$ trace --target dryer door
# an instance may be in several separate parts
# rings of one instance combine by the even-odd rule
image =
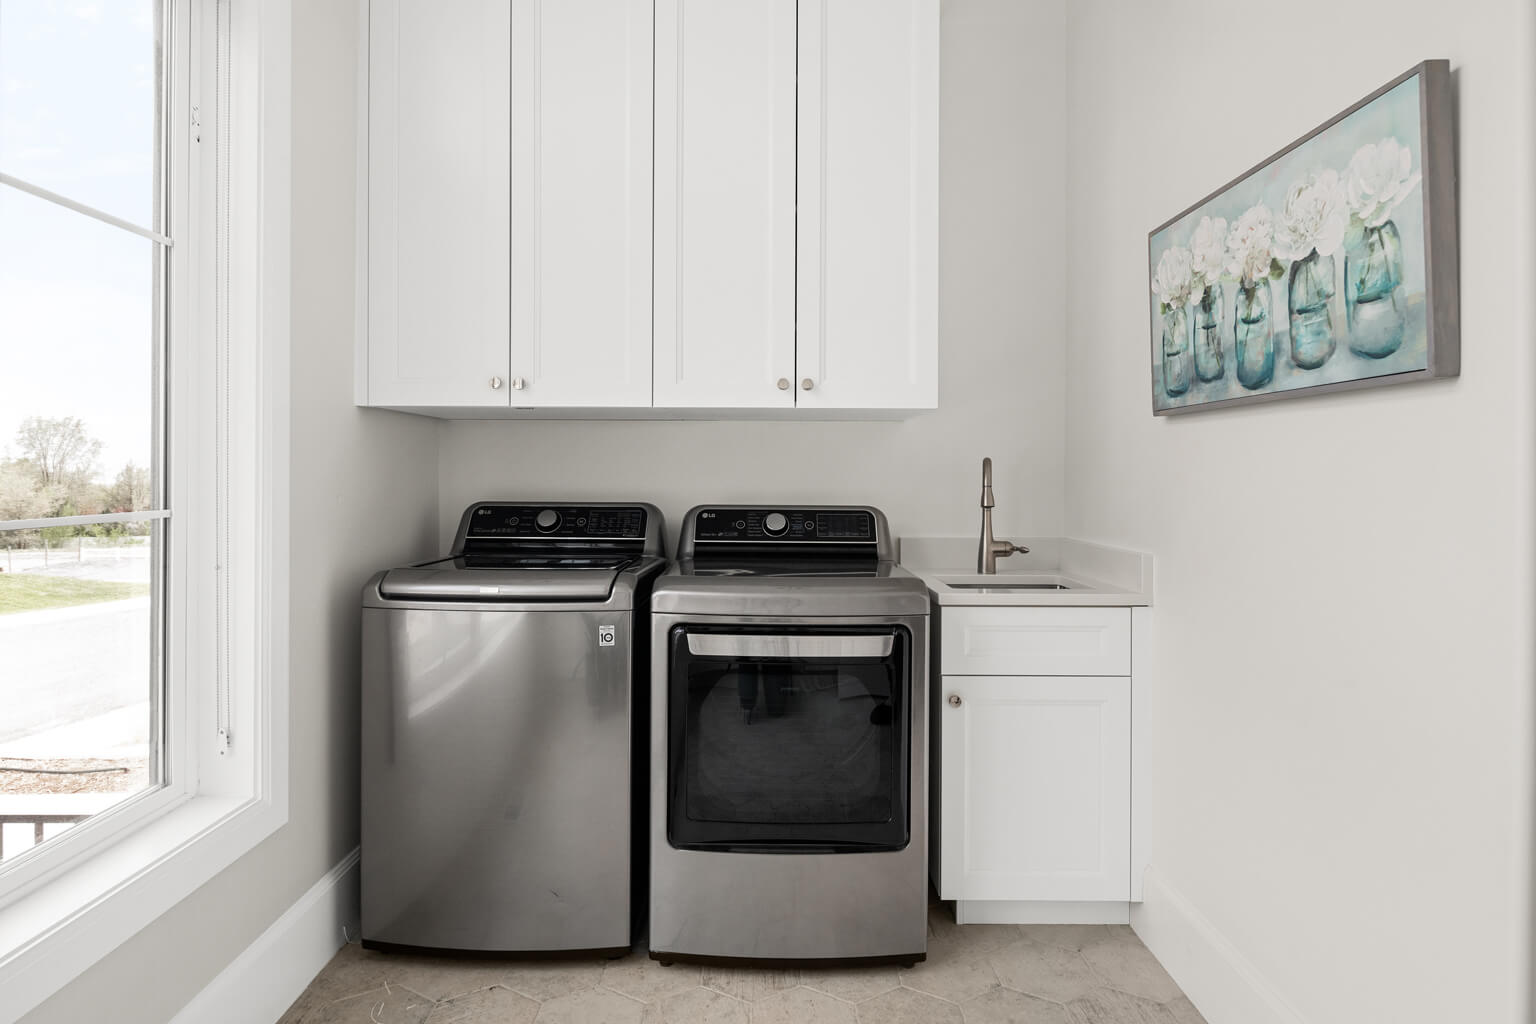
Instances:
[[[822,852],[904,849],[909,840],[908,765],[910,750],[911,637],[905,627],[890,625],[859,627],[682,625],[670,632],[668,838],[674,848],[752,852]]]

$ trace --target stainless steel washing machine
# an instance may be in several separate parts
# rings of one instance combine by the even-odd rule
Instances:
[[[701,506],[686,515],[675,566],[659,580],[653,594],[650,956],[660,961],[913,963],[926,958],[926,860],[928,597],[926,585],[896,565],[885,517],[874,508]]]
[[[628,951],[645,908],[649,635],[646,628],[650,589],[664,565],[662,513],[647,504],[478,502],[465,511],[449,557],[377,574],[364,588],[362,620],[362,941],[365,946],[484,952]]]

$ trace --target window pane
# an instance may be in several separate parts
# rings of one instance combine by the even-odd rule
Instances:
[[[153,227],[157,98],[156,3],[151,0],[117,0],[59,3],[42,0],[0,0],[0,170],[146,227]]]
[[[161,522],[0,532],[0,706],[6,709],[0,720],[0,856],[8,860],[33,848],[40,834],[47,839],[159,782],[156,618],[151,609],[153,584],[161,548]]]
[[[153,413],[155,394],[154,242],[0,184],[0,368],[0,520],[147,509],[152,506]]]

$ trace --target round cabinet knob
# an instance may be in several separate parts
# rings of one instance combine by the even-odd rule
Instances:
[[[782,513],[773,512],[764,517],[763,526],[765,533],[775,536],[781,535],[787,530],[788,520]]]
[[[514,377],[511,382],[513,389],[521,391],[526,387],[526,382],[524,378],[518,377]]]
[[[777,382],[777,386],[779,390],[788,390],[790,387],[790,381],[786,378],[779,378]]]
[[[809,378],[802,379],[801,386],[804,391],[811,391],[814,386],[813,380]]]
[[[948,698],[948,702],[951,707],[959,707],[962,703],[962,698],[957,694],[951,694]]]
[[[499,376],[493,376],[488,383],[492,390],[498,390],[502,387],[503,381]]]
[[[555,510],[545,509],[538,513],[535,519],[535,526],[540,532],[548,533],[557,529],[561,521],[561,516]]]

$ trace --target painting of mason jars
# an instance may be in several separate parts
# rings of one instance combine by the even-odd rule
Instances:
[[[1419,66],[1153,232],[1149,237],[1153,413],[1165,414],[1238,402],[1452,375],[1458,371],[1454,182],[1448,64],[1433,60]]]

